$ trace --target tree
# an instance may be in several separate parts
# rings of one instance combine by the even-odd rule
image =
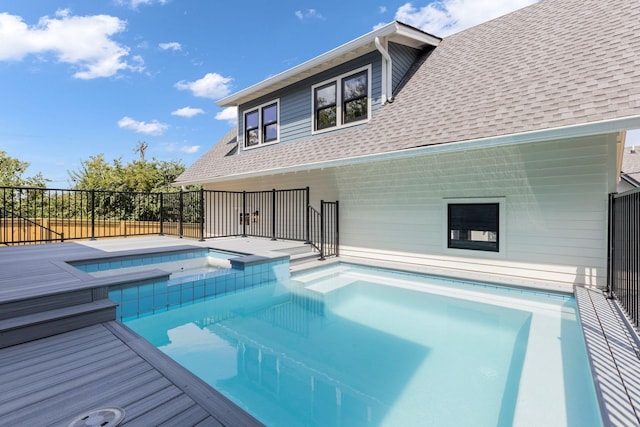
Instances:
[[[40,172],[31,177],[25,177],[23,176],[29,166],[29,162],[24,162],[10,156],[4,151],[0,151],[0,186],[27,187],[37,187],[41,188],[45,187],[47,181]]]
[[[115,159],[111,165],[105,161],[103,154],[92,156],[87,160],[82,162],[80,170],[68,172],[75,189],[111,190],[125,192],[163,192],[180,191],[170,184],[185,170],[185,166],[179,161],[161,161],[154,158],[150,160],[145,160],[145,151],[148,145],[144,142],[140,142],[135,151],[140,155],[140,160],[134,160],[127,164],[123,164],[121,159]]]

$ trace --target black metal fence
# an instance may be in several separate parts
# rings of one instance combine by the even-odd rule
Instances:
[[[11,187],[0,187],[0,244],[11,245],[41,243],[78,239],[88,239],[145,235],[168,235],[201,239],[220,237],[245,236],[303,241],[312,244],[320,253],[321,257],[338,255],[338,202],[321,202],[320,213],[310,206],[310,188],[245,192],[201,190],[160,193],[150,193]],[[311,212],[316,212],[322,220],[311,216]]]
[[[331,256],[339,256],[339,202],[326,202],[322,200],[319,212],[309,205],[309,216],[308,220],[309,228],[309,243],[319,251],[321,259]]]
[[[640,189],[636,189],[623,193],[610,195],[609,204],[609,248],[608,289],[612,296],[616,298],[632,320],[636,328],[640,327],[640,199]]]

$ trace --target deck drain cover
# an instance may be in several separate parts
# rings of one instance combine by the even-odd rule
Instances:
[[[84,427],[88,426],[111,427],[118,426],[123,420],[125,416],[125,411],[121,408],[112,407],[108,408],[102,408],[89,411],[76,417],[67,424],[67,427]]]

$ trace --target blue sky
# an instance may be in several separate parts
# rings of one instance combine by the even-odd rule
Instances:
[[[230,129],[233,112],[216,107],[215,101],[314,57],[370,31],[380,24],[397,19],[437,35],[444,36],[530,4],[536,0],[445,0],[429,4],[425,1],[371,1],[365,0],[309,2],[299,1],[129,0],[3,0],[0,4],[0,150],[31,164],[27,176],[41,171],[51,187],[68,187],[70,171],[78,170],[82,161],[101,152],[110,163],[115,157],[127,162],[137,156],[134,151],[139,141],[148,142],[147,158],[179,160],[188,167]]]

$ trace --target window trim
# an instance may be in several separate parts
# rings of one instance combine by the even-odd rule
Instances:
[[[249,150],[269,145],[275,144],[280,142],[280,101],[278,97],[277,99],[244,109],[242,114],[243,120],[243,127],[242,150]],[[250,128],[253,129],[258,129],[258,143],[250,146],[247,145],[247,116],[257,111],[258,117],[258,123],[257,128]],[[264,123],[264,110],[272,105],[276,105],[276,118],[275,122]],[[277,137],[272,140],[266,140],[266,126],[275,123],[276,125]]]
[[[498,197],[448,198],[443,199],[443,240],[442,244],[443,250],[446,254],[451,255],[477,257],[506,258],[507,243],[506,222],[506,197],[500,196]],[[449,247],[449,231],[450,227],[449,220],[449,205],[456,205],[459,204],[498,204],[498,239],[497,244],[498,250],[494,251],[477,249]]]
[[[370,63],[368,65],[354,69],[339,75],[315,84],[311,86],[311,131],[312,135],[331,131],[357,125],[368,122],[371,118],[372,104],[372,68]],[[347,78],[361,73],[366,71],[367,82],[367,117],[362,119],[344,123],[343,110],[344,100],[342,95],[343,89],[343,81]],[[334,83],[336,90],[336,125],[319,129],[316,126],[316,90]]]

